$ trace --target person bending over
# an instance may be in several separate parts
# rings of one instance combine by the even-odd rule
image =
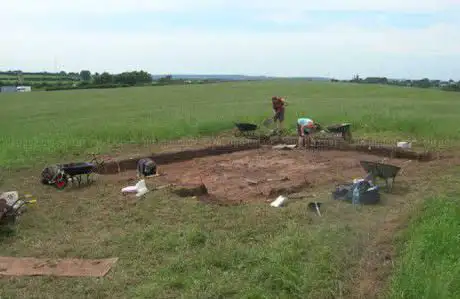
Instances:
[[[307,146],[308,147],[310,146],[312,141],[311,136],[311,135],[315,133],[316,131],[321,129],[321,126],[313,121],[312,119],[304,117],[302,117],[297,119],[297,132],[299,137],[298,142],[298,146],[301,147]]]

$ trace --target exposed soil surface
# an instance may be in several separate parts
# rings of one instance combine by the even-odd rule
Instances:
[[[275,150],[268,148],[245,151],[229,154],[194,159],[160,166],[159,171],[162,176],[147,180],[159,185],[172,184],[194,188],[204,183],[210,195],[225,201],[240,202],[248,200],[274,198],[279,195],[285,195],[298,192],[306,188],[332,184],[350,182],[353,178],[362,177],[366,174],[359,164],[360,160],[377,161],[383,161],[381,157],[355,152],[333,151],[321,151]],[[112,176],[103,176],[103,179],[113,179],[127,183],[135,180],[135,171],[128,171]],[[388,159],[384,162],[402,167],[407,160],[397,159]]]

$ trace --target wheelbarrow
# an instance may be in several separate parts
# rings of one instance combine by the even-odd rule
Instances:
[[[257,134],[256,132],[259,128],[259,126],[255,124],[249,123],[235,123],[237,130],[235,133],[235,137],[244,137],[252,139],[258,139],[265,140],[269,139],[272,134],[267,134],[261,133]]]
[[[235,137],[241,137],[252,138],[256,138],[257,136],[256,132],[259,127],[258,126],[258,125],[250,123],[235,123],[236,128],[237,130],[235,133]]]
[[[385,179],[387,192],[389,192],[392,190],[395,179],[401,169],[401,167],[396,166],[377,162],[365,161],[360,161],[361,166],[368,174],[373,179],[378,178]],[[390,182],[391,179],[391,184]]]
[[[49,185],[54,185],[58,189],[64,189],[67,185],[69,181],[73,184],[76,180],[79,186],[81,185],[83,176],[86,176],[86,182],[89,183],[90,181],[90,176],[94,173],[102,169],[103,169],[105,161],[100,159],[93,153],[93,159],[89,162],[81,162],[61,164],[57,164],[49,166],[44,169],[41,174],[41,180],[42,184]]]
[[[86,162],[77,162],[79,163],[58,164],[47,167],[42,171],[42,183],[48,185],[54,185],[58,189],[64,189],[69,181],[73,182],[77,179],[79,186],[81,183],[83,175],[86,175],[87,180],[89,183],[89,177],[93,172],[96,168],[95,164]]]
[[[271,138],[269,137],[276,136],[286,136],[290,133],[285,129],[270,129],[270,125],[274,123],[272,118],[267,118],[261,122],[261,126],[251,123],[234,123],[237,129],[234,136],[239,137],[243,136],[249,138],[267,140]],[[268,131],[260,131],[263,126]],[[259,134],[256,133],[259,129]]]
[[[335,134],[340,134],[340,135],[344,140],[348,142],[352,141],[351,126],[351,124],[347,123],[344,123],[340,124],[336,124],[330,125],[326,127],[326,131]]]
[[[0,225],[7,225],[14,224],[17,220],[21,213],[21,209],[26,205],[36,203],[36,199],[32,198],[31,199],[31,195],[27,195],[23,197],[25,198],[20,198],[16,199],[13,203],[7,204],[6,199],[0,199]]]

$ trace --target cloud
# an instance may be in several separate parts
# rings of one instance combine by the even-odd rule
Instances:
[[[407,61],[416,60],[421,62],[435,58],[457,55],[460,51],[460,42],[452,38],[459,28],[441,24],[427,29],[396,30],[392,29],[376,31],[342,24],[338,26],[331,25],[318,31],[303,33],[250,33],[236,32],[223,35],[217,32],[177,31],[149,33],[84,33],[46,33],[35,36],[23,36],[9,37],[10,43],[0,50],[1,57],[8,57],[12,66],[30,65],[34,69],[51,69],[55,54],[62,68],[69,70],[77,70],[88,68],[93,70],[118,72],[128,69],[140,68],[159,73],[180,72],[259,73],[286,75],[315,74],[332,72],[332,74],[359,72],[363,73],[385,69],[389,72],[391,68],[402,63],[393,57],[404,57]],[[344,69],[339,69],[340,64]]]
[[[192,1],[185,0],[173,1],[124,0],[98,0],[94,1],[88,0],[69,1],[49,0],[38,1],[34,0],[23,0],[14,2],[10,1],[2,3],[2,7],[11,14],[26,14],[35,13],[44,15],[63,14],[110,14],[117,13],[140,12],[154,12],[177,11],[187,10],[191,7]],[[199,9],[204,6],[207,6],[212,2],[207,0],[197,1],[195,7]]]
[[[403,1],[397,0],[377,1],[355,0],[346,0],[348,1],[338,0],[309,1],[301,0],[269,1],[258,0],[251,1],[248,1],[247,8],[275,11],[302,11],[306,12],[311,11],[369,11],[392,12],[420,13],[427,12],[445,11],[454,8],[459,8],[460,4],[458,1],[450,0],[407,0]],[[241,7],[244,2],[242,1],[236,1]]]
[[[397,0],[377,0],[373,1],[363,0],[324,0],[320,1],[314,0],[286,0],[282,1],[266,0],[176,0],[165,1],[153,0],[99,0],[95,1],[87,0],[71,1],[49,0],[38,1],[34,0],[19,0],[15,1],[3,1],[2,10],[14,14],[27,14],[34,13],[50,15],[63,13],[68,14],[103,14],[137,12],[166,12],[183,11],[188,12],[222,10],[250,10],[262,13],[282,13],[280,14],[314,11],[366,11],[399,12],[415,13],[426,12],[446,11],[460,7],[460,2],[453,0],[407,0],[403,1]]]
[[[94,1],[84,0],[67,2],[54,0],[7,2],[2,9],[9,12],[0,18],[0,25],[10,29],[2,33],[2,46],[0,50],[0,69],[54,70],[54,58],[58,59],[58,69],[73,71],[82,70],[119,72],[131,69],[142,69],[155,73],[231,73],[285,75],[327,75],[348,78],[357,73],[370,76],[384,75],[394,77],[416,76],[421,77],[460,77],[460,69],[452,61],[459,61],[460,41],[457,37],[460,28],[460,23],[436,23],[420,28],[403,29],[384,25],[375,27],[332,17],[320,27],[304,26],[295,28],[295,24],[302,21],[306,12],[326,11],[373,11],[419,13],[425,12],[454,11],[460,4],[450,0],[367,1],[357,0],[301,1],[297,0],[273,1],[212,0],[198,1],[179,0],[173,1],[139,1],[104,0]],[[181,28],[162,23],[160,15],[179,13],[195,14],[198,10],[201,14],[243,11],[247,15],[252,15],[256,23],[263,20],[276,21],[280,24],[292,24],[277,30],[252,30],[251,23],[245,28],[235,21],[227,25],[227,29],[202,26],[198,28],[191,23]],[[113,25],[121,22],[118,16],[129,14],[135,18],[137,13],[146,15],[154,21],[140,30],[135,28],[123,29],[123,22],[116,30]],[[85,26],[92,29],[83,31],[77,18],[97,19],[111,15],[115,16],[104,31],[93,20]]]

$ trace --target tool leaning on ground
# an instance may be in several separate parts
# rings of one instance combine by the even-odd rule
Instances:
[[[322,216],[320,212],[320,206],[323,204],[319,202],[314,201],[316,202],[311,202],[308,204],[308,208],[311,210],[316,211],[316,212],[320,217]]]

